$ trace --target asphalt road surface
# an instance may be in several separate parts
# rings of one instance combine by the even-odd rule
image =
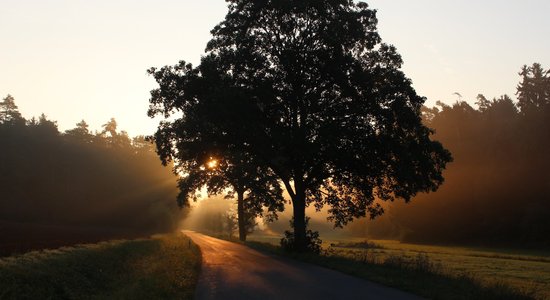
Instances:
[[[190,231],[183,231],[201,248],[203,257],[202,269],[195,295],[197,299],[244,299],[281,299],[285,300],[300,299],[312,299],[316,300],[331,299],[422,299],[413,295],[341,273],[317,266],[259,252],[242,245],[214,238]]]

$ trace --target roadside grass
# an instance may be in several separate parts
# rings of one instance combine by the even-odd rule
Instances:
[[[250,247],[260,250],[315,264],[369,280],[431,299],[547,299],[536,286],[519,288],[500,280],[481,280],[472,273],[460,272],[456,273],[448,272],[440,262],[434,261],[426,253],[418,253],[413,256],[399,254],[379,255],[375,251],[384,250],[383,246],[377,245],[370,242],[360,244],[365,247],[361,249],[347,249],[352,247],[348,244],[346,248],[340,247],[330,247],[324,250],[320,255],[308,254],[285,253],[279,246],[263,242],[249,241],[245,243]]]
[[[191,240],[181,233],[155,236],[149,239],[121,240],[74,246],[52,250],[36,251],[0,259],[0,299],[193,299],[201,263],[201,254],[199,249]]]

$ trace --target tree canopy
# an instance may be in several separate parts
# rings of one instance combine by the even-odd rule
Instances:
[[[229,0],[229,11],[224,20],[212,30],[213,38],[208,44],[206,55],[197,68],[183,62],[175,66],[150,70],[161,87],[152,91],[150,115],[162,114],[168,116],[177,111],[183,114],[175,120],[161,123],[156,135],[158,151],[163,159],[199,148],[203,155],[214,149],[238,151],[253,158],[255,163],[272,171],[285,186],[293,205],[293,248],[300,251],[307,248],[305,207],[310,204],[330,206],[330,218],[338,226],[343,226],[357,217],[380,215],[383,210],[374,200],[410,199],[419,192],[434,191],[444,181],[441,172],[451,159],[450,153],[439,143],[430,139],[432,131],[421,123],[420,111],[425,99],[417,95],[409,80],[401,70],[402,61],[394,46],[382,43],[377,31],[376,12],[365,3],[344,0],[304,1],[279,0],[253,1]],[[186,131],[188,124],[195,124],[194,132]]]
[[[5,125],[8,124],[24,124],[24,119],[19,112],[17,105],[15,103],[13,96],[8,94],[0,103],[0,123]]]
[[[208,113],[212,118],[226,118],[225,112],[232,110],[235,117],[231,116],[227,121],[239,125],[233,126],[232,130],[249,131],[244,120],[251,115],[246,112],[238,112],[231,102],[215,102],[221,97],[239,97],[229,83],[218,76],[217,69],[205,63],[202,68],[203,76],[199,76],[199,71],[181,61],[179,65],[172,67],[165,67],[159,70],[153,68],[149,70],[161,87],[152,91],[151,106],[148,113],[151,117],[159,113],[167,116],[174,111],[182,112],[186,118],[169,122],[165,121],[161,123],[153,138],[156,142],[159,155],[164,164],[176,160],[175,172],[183,175],[179,181],[180,192],[178,202],[180,206],[187,206],[189,199],[197,200],[196,192],[206,185],[209,194],[220,194],[230,187],[237,197],[239,220],[239,233],[242,240],[246,238],[245,224],[248,218],[264,215],[268,221],[276,217],[276,212],[283,209],[282,189],[272,170],[260,164],[255,157],[231,144],[229,139],[219,140],[223,130],[203,116]],[[213,99],[212,105],[191,105],[195,98],[200,98],[206,101]],[[169,102],[161,104],[162,98]],[[215,161],[215,166],[208,165]],[[264,206],[268,213],[264,214]],[[180,94],[183,89],[186,94]],[[185,100],[191,103],[184,104]]]
[[[531,111],[539,111],[544,108],[547,109],[550,104],[550,70],[544,70],[540,63],[535,63],[531,66],[524,65],[519,75],[522,77],[522,81],[517,85],[518,106],[523,114],[527,114]]]

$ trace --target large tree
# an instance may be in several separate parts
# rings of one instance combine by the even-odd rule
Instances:
[[[182,62],[178,65],[151,71],[161,86],[152,92],[150,115],[162,113],[167,117],[177,110],[184,114],[178,119],[161,123],[158,134],[163,142],[158,144],[160,157],[192,148],[196,140],[209,141],[212,149],[227,147],[253,157],[255,162],[276,174],[290,195],[293,207],[293,248],[300,251],[308,249],[305,209],[310,203],[318,207],[329,205],[330,218],[338,226],[343,226],[357,217],[379,215],[384,211],[374,200],[410,199],[419,192],[434,191],[443,182],[442,171],[451,159],[450,153],[439,143],[430,139],[432,131],[421,123],[420,111],[425,99],[417,95],[409,80],[400,69],[402,61],[394,46],[382,44],[377,31],[376,13],[366,3],[343,0],[275,0],[253,1],[229,0],[229,11],[224,20],[212,30],[213,38],[208,44],[207,53],[199,67],[195,68]],[[162,130],[188,123],[190,119],[201,119],[202,125],[194,135],[175,130],[166,135]],[[184,139],[190,143],[174,151],[175,142]]]

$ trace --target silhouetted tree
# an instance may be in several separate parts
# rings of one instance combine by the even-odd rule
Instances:
[[[223,216],[225,221],[226,229],[230,239],[233,237],[233,233],[237,230],[238,232],[238,217],[234,211],[235,210],[229,209]]]
[[[482,111],[480,110],[483,114],[493,122],[508,122],[512,121],[517,117],[518,113],[518,109],[516,105],[512,99],[507,95],[503,95],[498,98],[494,98],[489,104],[486,109]],[[501,126],[496,126],[502,129],[508,129]],[[493,128],[496,130],[498,128]]]
[[[68,138],[73,139],[80,142],[87,143],[91,143],[92,141],[93,136],[90,132],[88,128],[89,128],[89,125],[84,121],[86,120],[82,120],[78,123],[77,123],[75,128],[68,130],[65,131],[65,134]]]
[[[232,235],[235,231],[239,233],[239,237],[243,236],[243,233],[240,231],[244,231],[244,236],[246,239],[246,236],[254,232],[257,225],[256,218],[256,213],[250,213],[245,211],[243,215],[239,216],[237,209],[232,207],[225,212],[224,216],[226,228],[230,237],[232,237]],[[241,222],[241,224],[238,223]]]
[[[154,138],[159,148],[159,153],[164,153],[163,164],[173,159],[178,161],[175,172],[183,175],[178,182],[180,193],[178,197],[179,207],[188,205],[190,199],[197,200],[197,193],[205,185],[210,195],[220,194],[230,188],[228,198],[237,197],[237,214],[239,239],[245,242],[251,223],[258,216],[264,216],[268,221],[277,217],[276,213],[283,210],[284,204],[281,187],[276,177],[269,169],[260,167],[253,161],[252,157],[237,151],[232,151],[227,148],[216,148],[211,144],[201,140],[200,136],[205,131],[202,120],[188,118],[188,123],[178,125],[176,129],[166,126],[158,130]],[[177,140],[167,139],[166,136],[174,136],[178,134],[184,134],[183,138]],[[267,214],[264,214],[264,206],[267,210]],[[186,139],[191,136],[192,140]]]
[[[110,147],[126,148],[131,144],[131,140],[128,135],[126,131],[117,132],[117,123],[115,118],[111,118],[107,123],[102,125],[103,129],[101,133],[100,132],[101,137],[105,137],[105,140]]]
[[[530,67],[524,66],[519,74],[522,78],[522,80],[517,87],[518,106],[523,114],[527,113],[531,110],[539,109],[550,106],[550,70],[544,70],[539,63],[535,63]]]
[[[24,119],[21,115],[15,102],[15,98],[8,94],[0,103],[0,124],[9,125],[21,125],[25,123]]]
[[[491,103],[483,94],[478,94],[478,95],[476,98],[476,104],[478,105],[479,109],[479,111],[483,112],[487,110],[490,107]]]
[[[343,226],[354,218],[368,215],[375,217],[384,211],[373,199],[392,200],[399,198],[407,200],[421,191],[434,191],[444,181],[441,172],[451,157],[441,144],[430,139],[431,130],[421,124],[420,112],[424,99],[416,94],[409,79],[400,70],[402,60],[394,47],[382,43],[376,29],[376,14],[363,2],[355,3],[351,0],[299,1],[282,0],[260,1],[246,1],[230,0],[226,19],[212,30],[213,38],[208,44],[207,54],[197,69],[185,63],[152,71],[161,88],[152,91],[150,116],[159,113],[168,116],[176,110],[184,115],[175,121],[161,123],[159,130],[163,143],[159,148],[161,157],[170,153],[168,149],[181,140],[192,141],[177,150],[186,152],[194,139],[209,140],[212,147],[231,148],[251,156],[262,166],[269,168],[283,183],[292,200],[293,210],[293,250],[304,251],[308,248],[305,209],[308,204],[330,205],[330,218],[338,226]],[[190,118],[202,120],[203,125],[193,136],[174,129],[169,136],[161,132],[167,127],[176,127],[188,123]]]
[[[37,122],[36,125],[36,129],[43,135],[57,135],[59,134],[57,122],[55,121],[49,120],[46,115],[42,113],[39,117]]]
[[[108,122],[102,125],[103,129],[102,134],[107,134],[108,132],[110,136],[113,137],[118,135],[117,130],[117,123],[115,119],[116,118],[111,118]]]

